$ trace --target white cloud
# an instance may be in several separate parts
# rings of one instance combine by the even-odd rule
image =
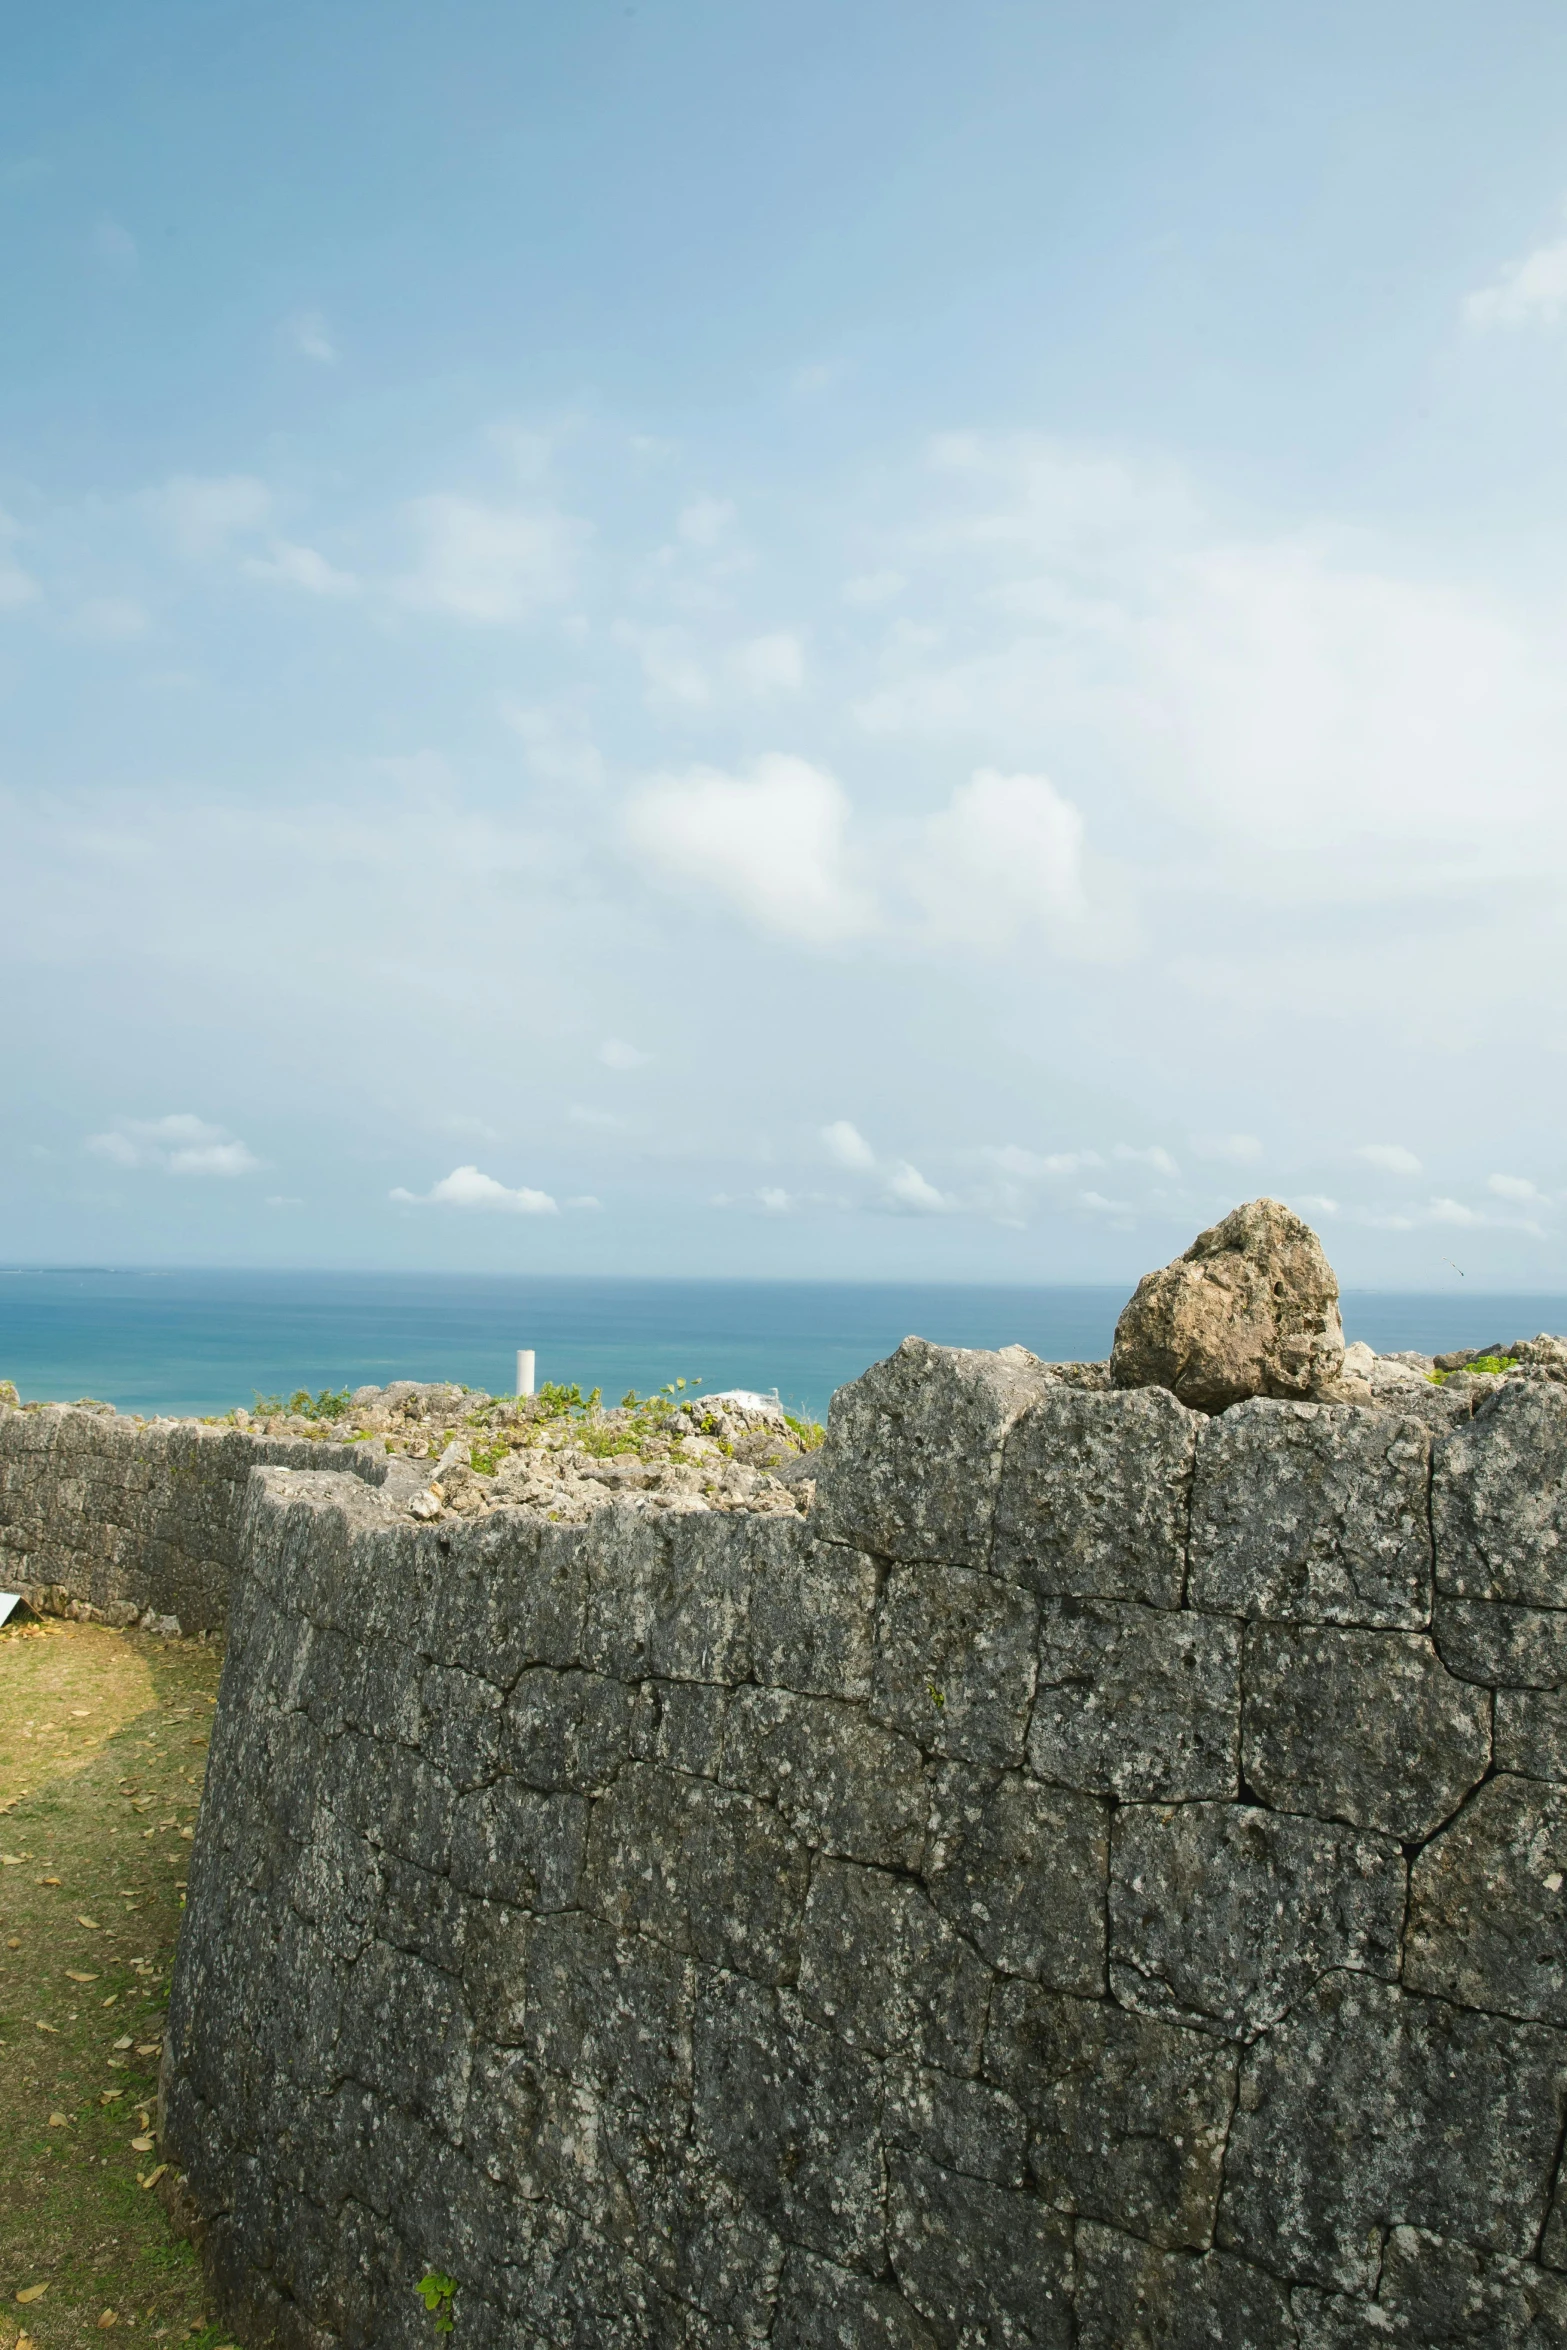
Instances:
[[[604,760],[581,720],[571,713],[542,706],[521,704],[502,696],[498,706],[503,723],[523,741],[529,770],[543,781],[581,789],[596,790],[604,780]]]
[[[677,522],[678,536],[688,545],[704,549],[716,546],[728,533],[736,518],[736,509],[733,502],[705,495],[689,503],[680,513]]]
[[[423,547],[418,568],[399,584],[404,602],[478,625],[503,625],[523,622],[568,595],[574,582],[584,530],[579,522],[551,511],[498,506],[456,496],[433,495],[414,501],[408,513]]]
[[[95,223],[91,237],[92,250],[99,262],[114,275],[127,279],[135,273],[139,256],[135,239],[121,223],[109,216],[103,216]]]
[[[892,568],[883,568],[876,571],[851,577],[843,585],[841,593],[845,602],[858,609],[873,609],[896,599],[908,585],[905,574]]]
[[[798,639],[786,631],[756,637],[742,645],[731,659],[734,672],[746,690],[758,698],[800,691],[806,678],[803,649]]]
[[[571,1123],[591,1129],[609,1132],[621,1130],[625,1125],[625,1120],[615,1113],[589,1105],[571,1104],[566,1115]]]
[[[985,1147],[980,1155],[1001,1173],[1024,1180],[1072,1175],[1083,1170],[1102,1167],[1104,1162],[1100,1154],[1090,1149],[1062,1153],[1038,1154],[1014,1145]]]
[[[39,599],[41,591],[38,581],[19,565],[0,554],[0,611],[17,611]]]
[[[758,1201],[767,1212],[777,1214],[788,1213],[794,1203],[788,1191],[779,1187],[762,1187],[757,1194]]]
[[[176,476],[149,494],[146,502],[185,555],[199,560],[220,552],[233,537],[262,528],[272,511],[273,497],[266,484],[251,475],[231,475],[218,477]]]
[[[302,1198],[294,1195],[268,1195],[263,1204],[270,1209],[286,1209],[300,1207],[305,1204]]]
[[[1543,1195],[1529,1179],[1501,1173],[1494,1173],[1487,1178],[1487,1187],[1495,1196],[1521,1203],[1543,1203]]]
[[[1259,1138],[1248,1134],[1240,1133],[1226,1136],[1213,1136],[1194,1141],[1192,1147],[1197,1157],[1242,1165],[1253,1164],[1263,1157],[1263,1145]]]
[[[593,1194],[568,1197],[564,1204],[568,1211],[581,1212],[602,1212],[602,1202]]]
[[[244,569],[253,576],[298,588],[312,595],[330,597],[346,597],[358,594],[361,585],[353,574],[334,567],[316,549],[283,541],[273,541],[265,557],[247,559]]]
[[[1464,319],[1472,327],[1484,329],[1556,324],[1567,311],[1567,237],[1545,245],[1506,265],[1491,283],[1467,295],[1463,305]]]
[[[1432,1222],[1463,1227],[1481,1226],[1489,1221],[1483,1214],[1452,1198],[1438,1197],[1431,1201],[1428,1213]]]
[[[1093,1212],[1129,1217],[1133,1212],[1131,1203],[1112,1199],[1092,1190],[1084,1190],[1077,1195],[1079,1204]]]
[[[1168,1178],[1178,1178],[1180,1170],[1170,1153],[1161,1146],[1139,1148],[1119,1143],[1114,1146],[1112,1156],[1116,1161],[1139,1163]]]
[[[621,1038],[606,1038],[600,1045],[596,1057],[605,1066],[615,1071],[626,1072],[648,1065],[653,1056]]]
[[[1318,1194],[1297,1195],[1292,1203],[1298,1212],[1305,1214],[1317,1214],[1331,1217],[1339,1214],[1339,1203],[1330,1197]]]
[[[556,1201],[545,1192],[527,1187],[509,1188],[472,1165],[461,1166],[433,1185],[429,1193],[418,1196],[399,1186],[388,1195],[396,1204],[413,1206],[436,1205],[463,1209],[527,1215],[547,1215],[559,1213]]]
[[[893,1171],[888,1181],[886,1195],[889,1204],[906,1212],[925,1214],[947,1212],[956,1204],[928,1182],[916,1167],[903,1161]]]
[[[97,597],[85,601],[73,614],[73,624],[77,634],[97,642],[108,643],[127,642],[145,634],[150,625],[150,614],[143,604],[131,597]]]
[[[112,1129],[87,1137],[86,1148],[98,1156],[127,1169],[154,1169],[174,1175],[236,1177],[253,1172],[262,1164],[245,1143],[229,1136],[224,1129],[188,1113],[176,1113],[154,1120],[120,1120]]]
[[[678,710],[704,709],[713,699],[713,688],[707,669],[691,649],[686,632],[675,628],[641,628],[622,622],[614,630],[616,641],[626,645],[637,653],[652,704],[670,706]]]
[[[296,353],[320,365],[335,366],[339,355],[324,317],[319,310],[307,310],[295,314],[286,322],[284,331],[291,346]]]
[[[837,1164],[849,1170],[863,1173],[873,1171],[876,1165],[875,1152],[851,1121],[843,1119],[832,1122],[820,1130],[820,1139],[829,1157]]]
[[[654,779],[631,800],[626,814],[626,835],[632,850],[670,886],[709,891],[765,932],[820,947],[860,936],[874,925],[875,911],[850,874],[846,850],[848,803],[835,778],[801,759],[777,754],[760,758],[738,777],[705,766]]]
[[[922,821],[904,872],[909,891],[922,910],[930,937],[995,952],[1019,942],[1079,946],[1090,943],[1082,859],[1084,827],[1080,814],[1045,777],[981,769],[954,791],[948,807]]]
[[[1385,1143],[1360,1145],[1353,1154],[1380,1171],[1396,1175],[1412,1176],[1421,1173],[1421,1162],[1416,1155],[1403,1146]]]

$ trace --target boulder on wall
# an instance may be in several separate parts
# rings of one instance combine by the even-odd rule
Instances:
[[[1111,1357],[1111,1377],[1117,1387],[1164,1386],[1189,1406],[1211,1413],[1255,1395],[1298,1401],[1359,1399],[1361,1385],[1344,1381],[1344,1346],[1336,1278],[1314,1231],[1284,1205],[1266,1197],[1237,1207],[1170,1264],[1144,1276],[1118,1320]]]

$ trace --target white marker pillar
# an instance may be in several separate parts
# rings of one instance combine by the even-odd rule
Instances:
[[[535,1351],[518,1349],[516,1357],[516,1392],[518,1396],[532,1397],[535,1392],[536,1360]]]

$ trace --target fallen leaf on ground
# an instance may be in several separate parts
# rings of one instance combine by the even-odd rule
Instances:
[[[44,2281],[18,2290],[15,2297],[18,2304],[27,2304],[37,2301],[48,2291],[48,2283]]]
[[[167,2163],[161,2163],[156,2166],[144,2177],[139,2177],[138,2183],[144,2192],[150,2189],[165,2175],[168,2168]]]
[[[135,2136],[129,2143],[133,2151],[143,2154],[154,2150],[155,2140],[151,2134]]]
[[[6,1947],[11,1950],[16,1950],[21,1947],[20,1938],[16,1936],[13,1936],[8,1938]]]
[[[57,1876],[47,1876],[39,1879],[38,1883],[42,1886],[53,1887],[59,1887],[63,1881]]]
[[[68,2127],[68,2117],[62,2113],[54,2112],[48,2116],[48,2127]]]
[[[99,2105],[105,2105],[123,2098],[124,2091],[120,2089],[114,2089],[100,2093]]]
[[[116,2050],[122,2052],[130,2050],[133,2044],[132,2038],[129,2034],[116,2040],[113,2045]]]
[[[0,1864],[11,1866],[22,1865],[22,1856],[15,1856],[7,1854],[0,1854]]]
[[[84,1972],[76,1970],[65,1970],[68,1979],[79,1984],[87,1984],[100,1979],[97,1973]]]
[[[148,2056],[161,2053],[162,2041],[143,2044],[138,2044],[136,2051],[137,2055]]]
[[[35,2028],[42,2032],[58,2036],[58,2028],[38,2018],[35,2022]]]
[[[85,1916],[79,1915],[76,1920],[79,1925],[91,1931],[97,1931],[101,1930],[100,1922]]]
[[[101,2330],[107,2330],[119,2323],[117,2312],[110,2308],[104,2310],[97,2321],[97,2327]]]

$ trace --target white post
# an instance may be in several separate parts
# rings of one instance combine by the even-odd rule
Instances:
[[[535,1392],[535,1370],[536,1364],[535,1351],[518,1349],[516,1357],[516,1392],[518,1396],[532,1397]]]

